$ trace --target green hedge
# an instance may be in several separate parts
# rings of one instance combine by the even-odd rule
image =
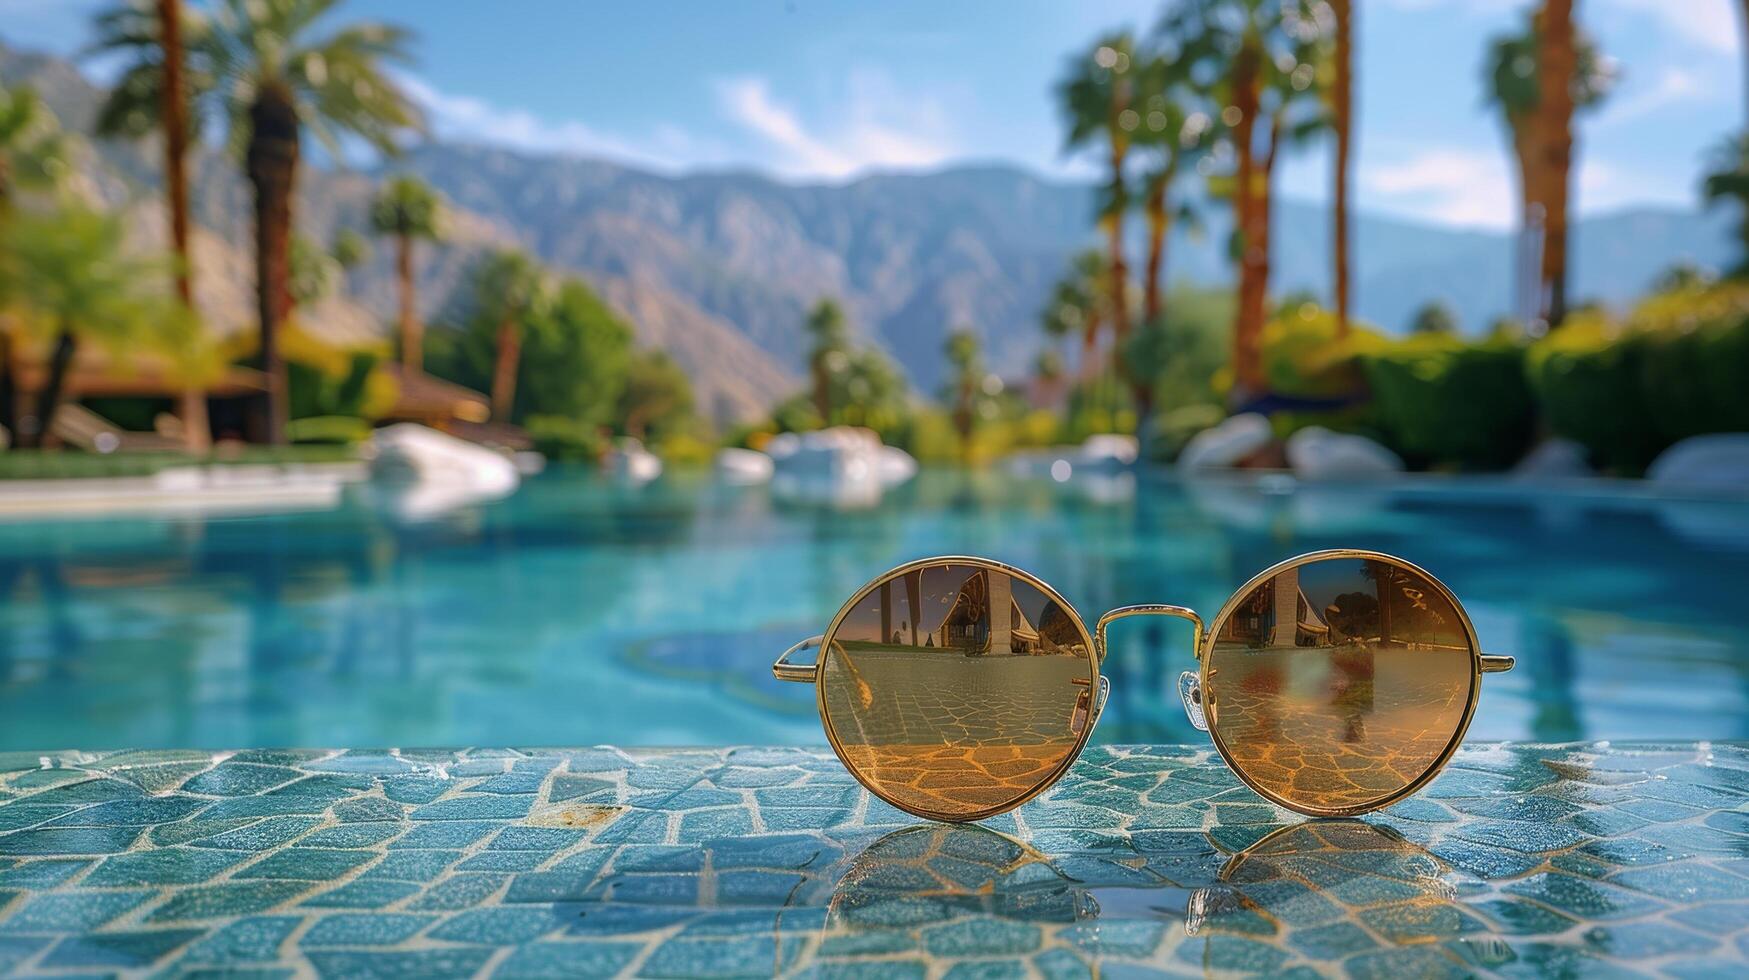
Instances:
[[[1619,472],[1639,472],[1670,444],[1693,435],[1729,431],[1749,431],[1749,285],[1725,285],[1681,288],[1651,297],[1618,324],[1597,313],[1581,315],[1530,348],[1525,362],[1528,376],[1551,431],[1583,444],[1600,465]]]
[[[1390,445],[1412,465],[1469,468],[1504,468],[1522,456],[1535,431],[1535,407],[1525,374],[1523,347],[1508,340],[1493,340],[1471,343],[1454,336],[1423,334],[1359,356],[1373,399],[1372,420]]]

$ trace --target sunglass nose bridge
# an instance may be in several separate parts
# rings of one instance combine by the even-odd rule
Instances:
[[[1109,625],[1118,620],[1135,616],[1168,616],[1188,620],[1194,626],[1193,654],[1200,659],[1204,633],[1204,624],[1199,614],[1187,607],[1163,604],[1140,604],[1115,608],[1103,614],[1096,623],[1094,639],[1096,654],[1100,660],[1104,659],[1107,648],[1106,636]]]

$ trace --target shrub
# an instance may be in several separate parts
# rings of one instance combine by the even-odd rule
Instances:
[[[1648,299],[1630,316],[1628,329],[1636,336],[1642,360],[1639,381],[1645,405],[1661,441],[1668,443],[1699,434],[1722,431],[1749,431],[1749,286],[1739,283],[1710,287],[1697,283],[1680,283],[1673,289]]]
[[[1263,369],[1270,390],[1281,395],[1309,398],[1336,398],[1355,394],[1363,390],[1363,378],[1358,358],[1384,347],[1390,342],[1377,331],[1359,323],[1352,323],[1347,338],[1338,341],[1335,315],[1310,303],[1287,306],[1264,326],[1261,337]]]
[[[1641,363],[1639,338],[1625,334],[1600,313],[1588,313],[1569,317],[1564,325],[1530,347],[1525,358],[1527,374],[1550,429],[1583,445],[1602,466],[1634,472],[1644,467],[1663,445],[1644,402],[1639,381]]]
[[[1523,347],[1508,341],[1486,340],[1474,344],[1451,334],[1421,333],[1363,356],[1360,360],[1373,395],[1372,420],[1389,445],[1413,465],[1443,465],[1470,468],[1493,468],[1507,466],[1520,457],[1534,432],[1534,405],[1525,373]]]
[[[595,463],[606,449],[608,441],[600,426],[559,415],[534,415],[526,419],[525,428],[536,451],[557,462],[582,462]]]

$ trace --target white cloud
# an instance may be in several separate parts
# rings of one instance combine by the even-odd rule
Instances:
[[[1743,29],[1730,0],[1605,0],[1606,5],[1645,16],[1657,21],[1663,28],[1693,45],[1718,53],[1736,54],[1743,43]]]
[[[1481,152],[1459,147],[1434,147],[1413,152],[1396,160],[1362,165],[1357,179],[1363,207],[1372,206],[1428,221],[1455,225],[1496,229],[1510,228],[1516,219],[1515,186],[1509,163],[1501,151]]]
[[[609,157],[669,171],[687,163],[686,155],[695,149],[678,129],[660,132],[650,145],[661,146],[661,152],[595,129],[575,120],[547,121],[525,110],[498,106],[476,97],[441,92],[419,78],[403,74],[397,78],[412,99],[425,109],[432,129],[439,137],[491,144],[536,153]]]
[[[928,167],[940,164],[957,153],[952,139],[946,136],[945,114],[935,102],[899,92],[882,73],[861,71],[850,74],[838,121],[825,125],[808,125],[794,107],[774,97],[769,81],[753,76],[722,79],[715,83],[717,98],[727,119],[750,132],[779,154],[764,163],[773,170],[791,177],[840,178],[871,169]],[[902,113],[904,122],[893,117]]]
[[[1605,104],[1595,123],[1600,126],[1612,126],[1653,114],[1669,106],[1713,95],[1697,73],[1684,67],[1668,66],[1649,85],[1634,87],[1632,75],[1627,80],[1626,91],[1619,92]]]

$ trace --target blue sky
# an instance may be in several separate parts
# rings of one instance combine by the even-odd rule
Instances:
[[[1052,87],[1068,55],[1108,27],[1152,27],[1159,2],[1064,3],[1051,0],[898,0],[877,4],[812,0],[622,4],[536,0],[349,0],[344,15],[395,20],[416,30],[418,62],[406,76],[441,134],[541,151],[600,155],[669,172],[748,166],[792,180],[840,180],[871,170],[933,168],[964,161],[1005,161],[1066,178],[1092,173],[1092,160],[1063,157]],[[1359,15],[1357,201],[1364,210],[1453,225],[1505,228],[1512,220],[1509,162],[1497,123],[1481,102],[1480,63],[1487,38],[1518,23],[1528,0],[1355,0]],[[1588,214],[1645,202],[1691,206],[1705,151],[1744,119],[1741,32],[1731,0],[1579,0],[1579,18],[1621,70],[1621,83],[1607,104],[1581,119],[1576,206]],[[10,43],[67,53],[84,41],[93,0],[0,0],[0,35]],[[1282,192],[1306,200],[1326,200],[1328,149],[1315,145],[1282,165]]]

